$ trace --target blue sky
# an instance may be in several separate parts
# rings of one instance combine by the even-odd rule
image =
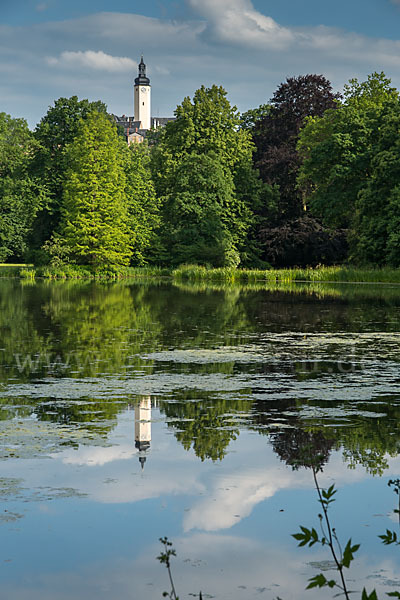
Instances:
[[[147,0],[143,2],[132,0],[0,0],[0,111],[26,118],[33,128],[57,97],[75,95],[106,101],[110,111],[119,114],[132,114],[132,84],[140,54],[144,54],[152,84],[153,116],[170,116],[179,102],[201,85],[221,84],[227,89],[229,98],[242,111],[268,101],[277,86],[289,76],[310,73],[323,73],[339,90],[350,77],[366,78],[370,72],[383,70],[400,88],[400,0],[336,0],[335,4],[316,0]]]

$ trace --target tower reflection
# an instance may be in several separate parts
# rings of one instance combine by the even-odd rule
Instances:
[[[143,470],[146,460],[146,452],[149,450],[151,442],[151,396],[143,396],[135,406],[135,446],[139,451],[139,460]]]

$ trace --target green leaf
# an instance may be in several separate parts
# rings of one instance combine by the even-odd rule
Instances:
[[[364,588],[362,592],[362,595],[361,600],[378,600],[377,595],[375,590],[372,591],[371,594],[368,594]]]
[[[378,537],[383,541],[381,542],[385,545],[389,545],[395,543],[395,544],[399,544],[396,532],[387,529],[385,534],[379,535]]]
[[[298,546],[304,546],[308,544],[311,548],[315,543],[319,542],[318,534],[315,528],[309,529],[305,527],[301,526],[300,527],[302,531],[296,534],[291,535],[299,542]]]
[[[360,546],[359,544],[351,545],[351,540],[350,538],[346,545],[345,549],[343,553],[343,558],[341,563],[344,567],[349,568],[350,564],[354,558],[354,553],[358,550]]]
[[[319,574],[309,579],[309,583],[310,582],[306,588],[306,589],[310,589],[315,587],[319,587],[320,588],[329,585],[329,587],[333,587],[334,586],[330,585],[331,582],[328,583],[328,581],[322,573]],[[334,584],[335,586],[335,581]]]

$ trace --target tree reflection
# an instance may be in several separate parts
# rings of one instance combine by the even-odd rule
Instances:
[[[240,415],[246,413],[250,410],[252,402],[244,400],[228,400],[217,398],[201,393],[182,393],[178,395],[179,400],[172,402],[160,401],[159,406],[168,419],[168,426],[175,428],[175,437],[188,452],[191,448],[202,461],[209,459],[214,461],[221,460],[225,457],[229,444],[238,437],[240,431],[237,420]]]
[[[321,470],[328,461],[332,451],[335,446],[335,440],[331,438],[327,438],[324,432],[320,431],[309,431],[299,428],[287,428],[271,436],[272,447],[282,461],[296,470],[301,467],[312,468]]]

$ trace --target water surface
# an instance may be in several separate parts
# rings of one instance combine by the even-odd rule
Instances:
[[[156,560],[161,548],[158,538],[167,534],[178,552],[172,568],[181,600],[202,591],[203,596],[229,600],[253,598],[294,600],[330,598],[331,591],[304,591],[308,578],[323,570],[327,577],[333,576],[331,557],[325,548],[299,549],[291,535],[302,525],[317,527],[319,507],[310,464],[318,463],[320,485],[335,483],[339,491],[331,515],[340,537],[362,543],[348,576],[353,589],[376,587],[380,595],[400,588],[399,548],[382,545],[378,537],[388,528],[398,531],[395,496],[387,481],[399,477],[400,353],[400,286],[318,284],[284,288],[179,286],[164,282],[103,284],[66,282],[24,283],[6,278],[0,281],[0,529],[2,536],[0,567],[2,596],[8,600],[159,599],[168,587],[167,572]]]

